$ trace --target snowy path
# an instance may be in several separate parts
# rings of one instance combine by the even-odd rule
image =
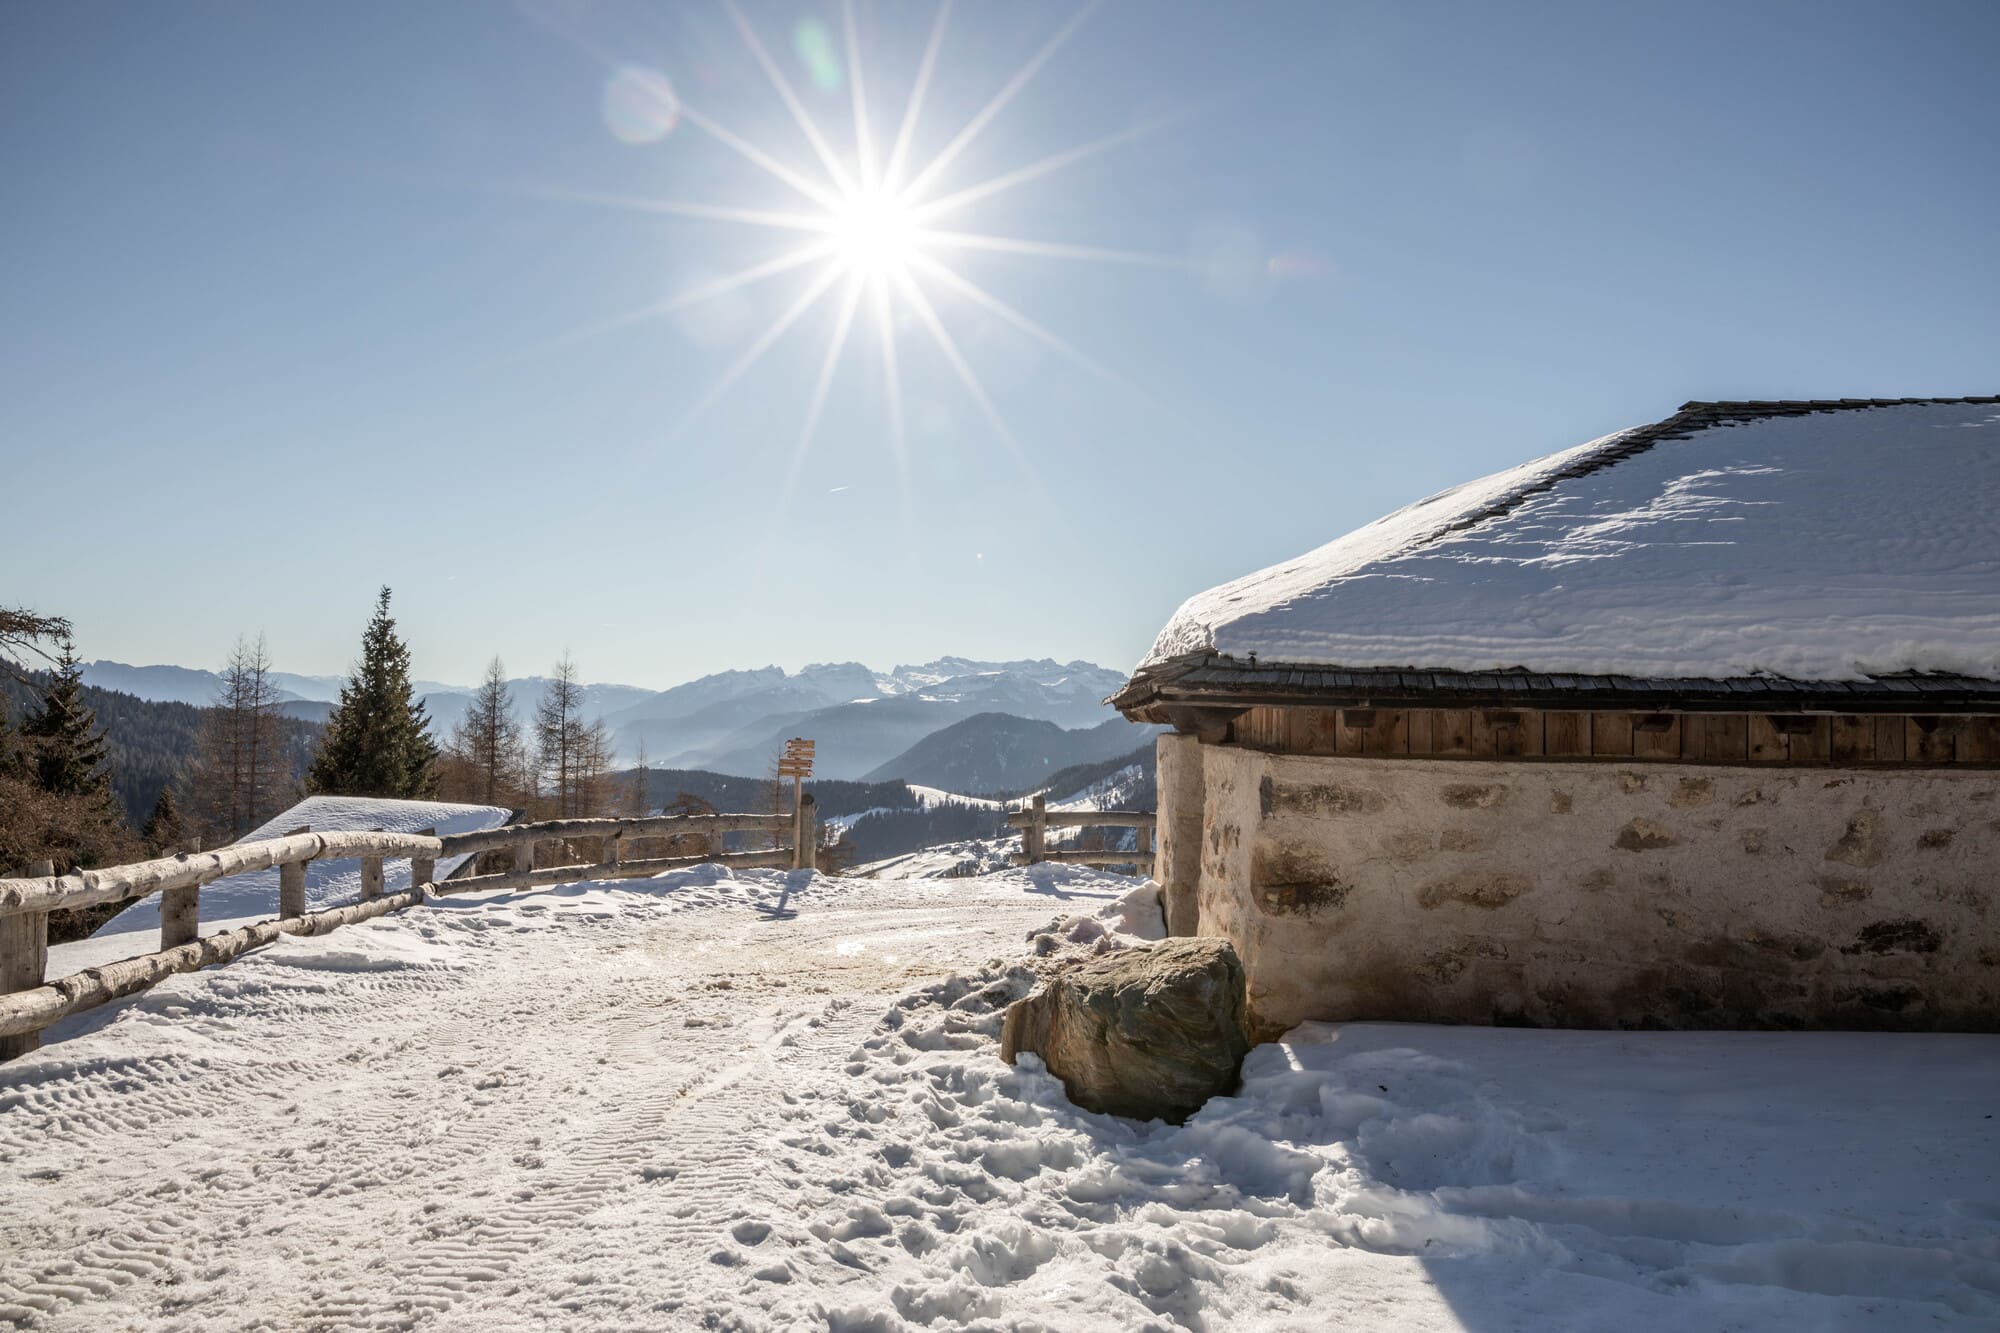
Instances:
[[[1305,1029],[1252,1053],[1240,1096],[1218,1099],[1185,1126],[1141,1125],[1078,1111],[1030,1058],[1011,1070],[993,1056],[1000,1010],[1032,982],[1023,937],[1063,912],[1091,918],[1131,883],[1077,868],[1044,867],[957,881],[840,881],[718,870],[449,903],[271,949],[72,1022],[56,1043],[0,1070],[0,1321],[50,1328],[273,1328],[1214,1329],[1871,1329],[2000,1327],[2000,1038],[1839,1034],[1577,1033],[1353,1025]],[[1098,920],[1039,937],[1037,953],[1104,946]]]
[[[836,1077],[893,996],[921,980],[1010,951],[1062,904],[1019,892],[974,907],[947,886],[894,882],[858,896],[822,879],[794,898],[769,874],[687,887],[667,898],[581,887],[481,904],[457,903],[271,950],[223,969],[175,978],[117,1013],[110,1029],[57,1042],[0,1075],[0,1320],[44,1316],[53,1328],[184,1318],[200,1326],[404,1326],[431,1312],[490,1327],[495,1318],[609,1310],[630,1318],[678,1308],[747,1203],[779,1206],[805,1179],[772,1166],[770,1128],[791,1094]]]

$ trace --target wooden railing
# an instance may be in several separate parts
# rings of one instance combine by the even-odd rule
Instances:
[[[513,889],[581,880],[640,877],[708,862],[741,867],[814,868],[818,824],[810,794],[796,814],[729,814],[548,821],[459,834],[304,831],[273,839],[61,876],[45,861],[27,878],[0,879],[0,1061],[36,1048],[41,1029],[67,1016],[147,988],[169,975],[221,963],[286,934],[314,935],[418,904],[430,895]],[[160,950],[45,982],[48,912],[140,898],[161,893]],[[202,884],[275,866],[281,869],[276,918],[203,938],[198,933],[198,904]],[[625,848],[645,840],[717,837],[762,832],[793,843],[766,851],[627,858]],[[362,881],[358,902],[313,912],[305,911],[305,875],[308,862],[359,859]],[[473,868],[481,852],[510,851],[509,868],[436,882],[437,860],[465,855]],[[386,859],[410,860],[410,889],[384,894],[384,864]],[[536,865],[538,848],[550,847],[554,864]],[[571,860],[586,848],[595,849],[595,860]]]
[[[1028,808],[1008,814],[1008,825],[1023,831],[1023,850],[1018,859],[1023,865],[1047,861],[1104,866],[1136,863],[1149,875],[1157,848],[1155,812],[1143,811],[1047,811],[1045,796],[1036,795]],[[1135,828],[1135,850],[1124,851],[1072,848],[1050,848],[1046,832],[1051,828],[1088,828],[1092,827]]]

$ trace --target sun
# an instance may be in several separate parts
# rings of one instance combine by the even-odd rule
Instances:
[[[891,276],[906,269],[923,251],[915,210],[884,190],[864,188],[851,192],[828,214],[828,229],[834,259],[855,277]]]
[[[977,229],[977,204],[1159,130],[1183,112],[1153,117],[973,183],[952,186],[953,165],[1079,28],[1099,1],[1086,0],[942,147],[920,163],[910,157],[952,13],[952,0],[939,3],[894,136],[877,137],[870,109],[854,0],[841,0],[845,60],[824,32],[821,53],[851,95],[851,151],[837,150],[735,0],[723,0],[724,9],[794,125],[799,138],[789,152],[770,134],[753,141],[686,102],[658,71],[617,66],[606,89],[606,114],[614,134],[626,141],[658,142],[683,123],[725,146],[798,197],[792,208],[749,208],[716,201],[559,192],[562,197],[645,212],[730,223],[791,235],[798,242],[769,258],[581,331],[600,332],[698,305],[744,287],[805,272],[805,288],[726,368],[667,434],[676,439],[823,300],[837,311],[805,408],[778,507],[784,511],[852,335],[872,324],[882,374],[888,441],[908,485],[899,327],[929,340],[995,435],[1035,481],[1026,456],[932,296],[944,297],[1004,322],[1085,370],[1132,392],[1141,391],[960,271],[967,252],[1041,260],[1186,268],[1182,257],[986,233]],[[808,148],[818,168],[799,164],[798,147]]]

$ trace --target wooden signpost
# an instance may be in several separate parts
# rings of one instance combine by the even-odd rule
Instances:
[[[793,738],[787,741],[777,769],[779,778],[790,777],[794,780],[794,834],[795,866],[809,866],[811,862],[804,851],[806,836],[814,836],[807,828],[803,817],[804,803],[802,784],[812,773],[816,746],[812,739]]]

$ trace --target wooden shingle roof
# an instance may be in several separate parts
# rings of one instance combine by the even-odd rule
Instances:
[[[1136,718],[1156,707],[1294,705],[1353,707],[1521,708],[1717,712],[1781,712],[1810,711],[1919,713],[2000,712],[2000,680],[1941,673],[1902,673],[1856,680],[1796,681],[1766,675],[1729,678],[1653,678],[1534,673],[1524,670],[1465,672],[1381,668],[1349,670],[1269,664],[1206,655],[1143,670],[1107,702]]]

